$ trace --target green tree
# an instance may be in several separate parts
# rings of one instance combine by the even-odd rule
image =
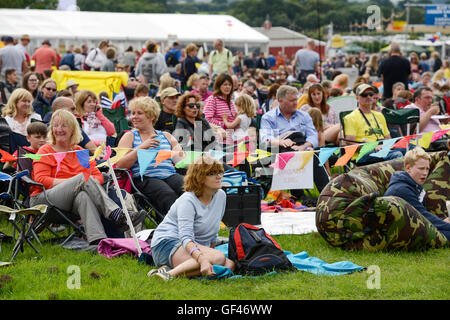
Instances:
[[[33,9],[56,9],[58,5],[58,0],[0,0],[0,8],[9,8],[24,9],[28,7],[28,8]]]

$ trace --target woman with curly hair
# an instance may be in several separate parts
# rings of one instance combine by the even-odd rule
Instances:
[[[151,244],[153,259],[158,269],[152,269],[147,276],[168,280],[178,276],[197,276],[202,275],[209,276],[214,275],[212,264],[225,266],[233,270],[234,262],[228,259],[223,252],[214,249],[222,218],[224,214],[226,203],[226,194],[221,188],[223,174],[224,170],[222,164],[209,156],[205,155],[198,158],[189,167],[184,180],[184,193],[172,206],[169,212],[163,221],[154,232]]]

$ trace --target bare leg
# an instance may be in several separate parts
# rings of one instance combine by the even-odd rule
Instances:
[[[189,277],[193,276],[197,276],[201,275],[200,268],[200,264],[194,259],[190,255],[181,245],[172,257],[172,264],[174,267],[169,273],[175,277],[181,275],[185,275]],[[227,259],[223,253],[217,250],[201,245],[196,246],[201,250],[202,254],[206,257],[211,265],[215,264],[234,268],[234,264],[231,260]],[[212,275],[212,271],[207,275]]]
[[[340,129],[340,124],[336,124],[324,130],[325,141],[337,144],[339,144],[339,140],[338,140]]]

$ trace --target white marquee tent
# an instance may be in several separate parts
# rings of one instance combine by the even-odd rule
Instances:
[[[102,39],[107,39],[122,50],[130,44],[140,49],[147,40],[152,40],[161,44],[162,49],[176,40],[182,44],[192,43],[212,45],[213,40],[220,38],[225,41],[226,46],[244,48],[245,52],[250,47],[258,47],[266,51],[269,42],[268,38],[234,17],[227,15],[164,14],[115,13],[109,12],[63,11],[54,10],[0,9],[0,35],[8,35],[19,38],[22,34],[27,34],[32,38],[31,49],[39,46],[44,39],[49,39],[54,47],[62,44],[66,46],[70,44],[80,45],[85,43],[94,48]]]

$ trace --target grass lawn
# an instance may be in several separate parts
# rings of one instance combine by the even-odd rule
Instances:
[[[282,248],[294,253],[305,251],[310,255],[330,263],[344,260],[348,260],[365,267],[376,265],[380,271],[380,289],[369,289],[367,285],[375,273],[362,272],[341,276],[320,276],[304,272],[293,272],[285,274],[277,274],[256,279],[190,280],[181,278],[168,282],[147,278],[147,272],[151,269],[128,255],[110,259],[94,253],[67,250],[49,243],[44,244],[37,256],[28,245],[16,258],[14,264],[6,267],[0,267],[0,300],[54,300],[58,299],[143,300],[245,300],[359,299],[365,300],[388,299],[427,299],[448,300],[450,296],[449,284],[450,260],[450,249],[436,249],[423,252],[386,252],[372,253],[360,251],[346,251],[329,246],[318,233],[304,235],[274,236]],[[80,289],[70,289],[66,283],[73,284],[71,266],[76,266],[80,272]],[[9,261],[12,244],[2,244],[1,261]],[[4,218],[0,224],[0,230],[11,235],[11,231]],[[222,231],[221,236],[228,236],[228,231]]]

